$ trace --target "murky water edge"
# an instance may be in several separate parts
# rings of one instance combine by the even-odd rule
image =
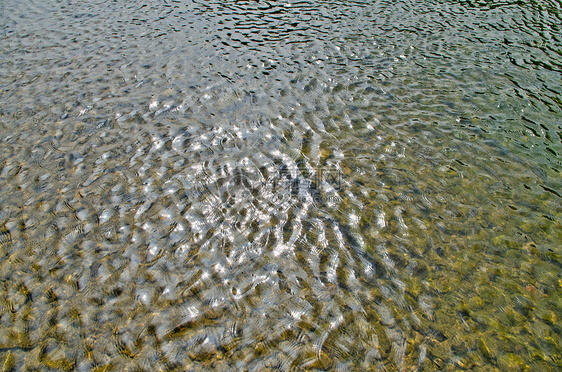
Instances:
[[[8,1],[1,5],[0,84],[0,257],[0,355],[7,370],[159,370],[557,370],[561,359],[560,325],[562,291],[560,158],[562,134],[560,95],[560,3],[483,2],[287,2],[92,2]]]

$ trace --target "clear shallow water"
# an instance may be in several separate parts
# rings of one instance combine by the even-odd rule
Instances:
[[[561,361],[561,199],[560,4],[556,2],[296,2],[106,2],[4,1],[0,6],[1,255],[0,354],[6,369],[293,370],[557,370]]]

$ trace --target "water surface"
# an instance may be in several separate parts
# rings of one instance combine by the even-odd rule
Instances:
[[[351,370],[555,370],[561,368],[562,255],[562,199],[561,4],[556,1],[140,1],[5,1],[0,6],[0,348],[4,368],[20,370]]]

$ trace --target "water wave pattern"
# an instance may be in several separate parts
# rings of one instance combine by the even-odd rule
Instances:
[[[553,369],[560,366],[561,258],[560,158],[562,135],[560,92],[560,4],[555,2],[353,1],[142,1],[25,1],[1,3],[0,84],[0,208],[0,354],[6,369],[151,370],[403,370]]]

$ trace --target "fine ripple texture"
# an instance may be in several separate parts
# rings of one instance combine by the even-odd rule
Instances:
[[[554,1],[140,1],[4,1],[0,5],[0,355],[6,370],[365,370],[557,370],[562,359],[559,319],[562,312],[561,199],[562,135],[560,2]]]

